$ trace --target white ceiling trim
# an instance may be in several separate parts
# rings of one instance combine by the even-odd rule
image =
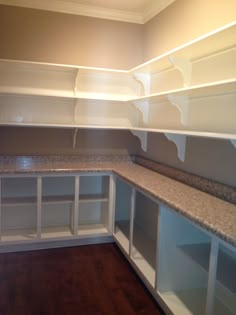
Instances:
[[[153,18],[154,16],[162,11],[174,2],[176,0],[158,0],[160,1],[154,0],[152,4],[147,8],[146,9],[143,14],[143,24],[144,24]]]
[[[37,0],[0,0],[0,4],[15,6],[26,7],[36,9],[66,13],[79,15],[100,18],[121,21],[135,23],[140,24],[144,24],[161,11],[176,0],[159,0],[161,1],[154,0],[151,6],[146,9],[144,13],[140,13],[122,10],[111,9],[107,8],[103,8],[96,6],[86,5],[77,3],[72,1],[54,0],[47,1]]]

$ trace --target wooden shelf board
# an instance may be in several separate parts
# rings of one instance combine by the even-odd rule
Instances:
[[[236,269],[236,260],[229,255],[220,250],[218,258],[217,281],[219,282],[229,290],[235,294],[236,294],[236,272],[232,272]],[[208,272],[209,266],[208,268],[209,263],[210,251],[210,244],[193,244],[189,245],[183,245],[179,246],[179,249],[197,263],[205,270]]]

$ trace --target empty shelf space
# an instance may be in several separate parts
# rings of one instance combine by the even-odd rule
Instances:
[[[172,291],[160,292],[160,294],[163,299],[168,306],[175,315],[200,315],[205,314],[207,290],[204,288],[195,288],[197,289],[193,289],[178,291]]]
[[[2,230],[1,235],[1,241],[4,242],[24,241],[27,241],[36,239],[37,234],[35,229],[29,228],[18,228],[14,229]]]
[[[73,233],[70,227],[71,226],[52,226],[48,227],[43,227],[42,230],[41,234],[41,238],[45,239],[48,238],[65,238],[73,236]]]
[[[232,271],[236,269],[236,263],[235,259],[228,254],[222,251],[219,251],[218,260],[217,281],[218,281],[232,292],[236,293],[236,273]],[[186,254],[186,255],[190,257],[203,268],[207,271],[208,270],[208,266],[210,251],[210,244],[193,244],[189,245],[182,245],[178,248]]]
[[[80,224],[78,230],[78,234],[79,236],[88,235],[100,235],[107,234],[109,233],[107,227],[105,225],[101,224]]]
[[[131,256],[133,260],[138,267],[143,273],[144,275],[153,287],[154,287],[155,283],[155,278],[156,256],[156,242],[150,238],[147,234],[142,231],[143,230],[135,226],[135,231],[133,237],[133,243]]]
[[[128,221],[123,220],[121,221],[116,221],[114,231],[114,236],[115,238],[122,247],[128,254],[129,250],[129,236],[130,222]]]

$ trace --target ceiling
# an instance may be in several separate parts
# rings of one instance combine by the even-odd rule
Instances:
[[[168,6],[176,0],[0,0],[0,4],[32,8],[67,13],[88,16],[122,21],[143,24],[145,23]]]

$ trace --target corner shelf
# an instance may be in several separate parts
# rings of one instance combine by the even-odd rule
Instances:
[[[236,97],[236,69],[235,65],[236,51],[236,23],[235,21],[186,43],[128,71],[122,70],[42,63],[10,60],[0,60],[0,126],[13,126],[110,129],[153,132],[227,139],[236,140],[236,128],[233,119],[236,113],[235,105]]]

